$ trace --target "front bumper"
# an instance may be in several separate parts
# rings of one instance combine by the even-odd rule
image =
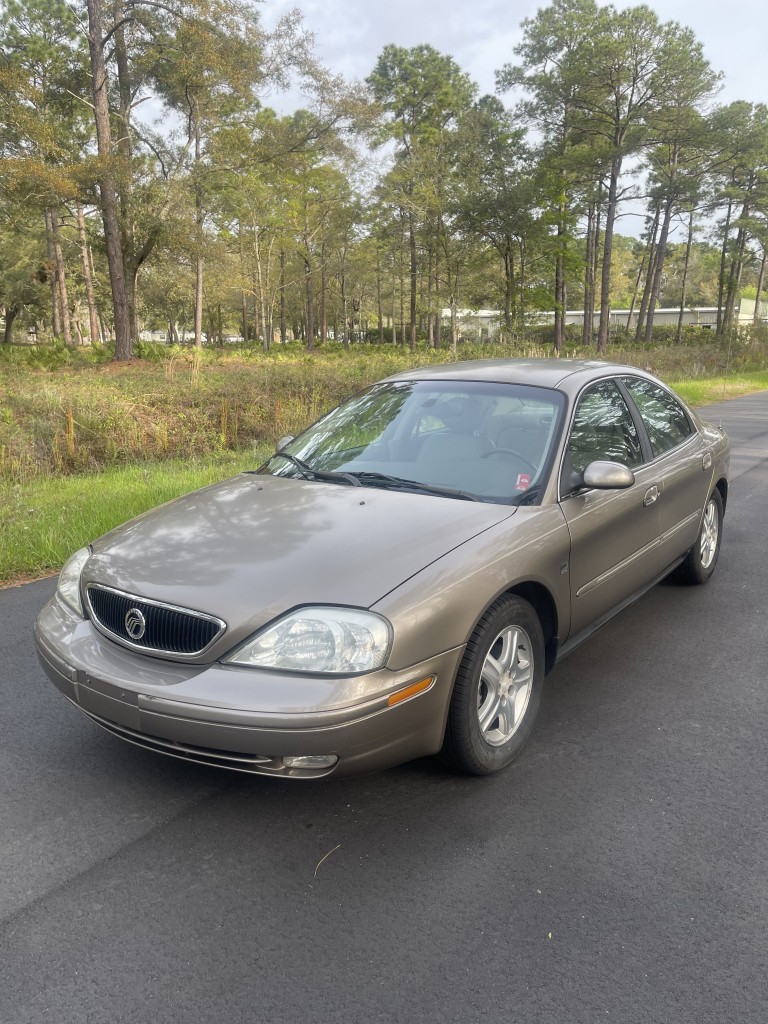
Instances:
[[[455,648],[401,671],[382,670],[362,676],[343,678],[306,677],[220,664],[192,665],[152,658],[125,649],[107,639],[55,597],[42,609],[34,628],[39,659],[48,677],[80,711],[115,735],[140,746],[183,759],[263,775],[302,778],[349,775],[386,768],[440,750],[452,685],[464,647]],[[339,761],[327,768],[296,768],[285,765],[283,758],[334,754]],[[388,696],[427,676],[435,678],[430,688],[391,707]]]

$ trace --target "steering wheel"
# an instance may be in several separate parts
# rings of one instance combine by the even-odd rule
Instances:
[[[509,454],[515,457],[527,467],[534,475],[537,471],[537,466],[519,452],[513,449],[504,447],[497,447],[483,453],[480,457],[485,458],[501,454]]]

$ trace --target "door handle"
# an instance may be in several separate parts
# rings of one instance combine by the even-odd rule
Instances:
[[[643,501],[643,505],[647,507],[655,503],[659,496],[659,489],[657,485],[652,485],[645,493]]]

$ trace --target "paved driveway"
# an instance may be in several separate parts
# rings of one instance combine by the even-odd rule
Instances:
[[[609,1020],[626,1024],[764,1024],[768,1017],[768,587],[768,392],[708,409],[732,434],[736,451],[724,546],[716,577],[705,589],[662,584],[559,666],[549,678],[533,739],[512,769],[490,780],[453,778],[425,761],[368,778],[314,785],[245,778],[155,756],[117,741],[82,718],[48,683],[35,661],[30,634],[32,617],[54,587],[51,580],[0,592],[0,1023],[185,1024],[354,1024],[358,1022],[576,1024]]]

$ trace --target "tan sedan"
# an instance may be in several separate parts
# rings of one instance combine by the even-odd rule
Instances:
[[[695,584],[707,581],[717,563],[728,491],[729,440],[719,428],[704,423],[658,380],[632,367],[570,360],[505,360],[458,363],[397,374],[334,409],[297,438],[288,438],[264,466],[157,508],[76,552],[62,570],[56,594],[38,616],[35,633],[41,663],[56,686],[89,718],[123,739],[171,756],[266,775],[309,779],[378,769],[440,751],[458,770],[485,775],[508,765],[524,746],[538,710],[544,676],[555,662],[673,569]]]

